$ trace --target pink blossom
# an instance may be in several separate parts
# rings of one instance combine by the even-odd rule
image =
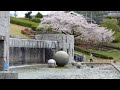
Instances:
[[[41,20],[41,25],[40,23],[39,29],[43,24],[43,26],[46,25],[51,26],[53,29],[53,31],[62,32],[66,33],[67,34],[73,34],[73,31],[75,36],[76,34],[79,36],[75,37],[75,39],[79,39],[83,40],[87,42],[90,41],[95,41],[92,43],[100,43],[102,42],[109,43],[113,40],[113,36],[114,32],[111,31],[113,30],[109,30],[104,27],[100,27],[99,25],[91,23],[91,24],[88,23],[84,17],[84,16],[81,15],[73,12],[66,13],[63,11],[57,11],[49,14]]]

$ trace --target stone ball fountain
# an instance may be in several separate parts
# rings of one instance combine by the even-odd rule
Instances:
[[[57,52],[56,52],[54,56],[54,60],[55,60],[57,65],[60,66],[65,66],[69,61],[69,55],[64,51],[59,51]]]
[[[55,67],[56,63],[57,62],[53,59],[49,59],[47,63],[48,63],[48,67],[52,68]]]
[[[71,62],[72,66],[76,66],[77,62],[73,61]]]
[[[81,68],[82,64],[80,62],[76,64],[76,66],[79,70]]]

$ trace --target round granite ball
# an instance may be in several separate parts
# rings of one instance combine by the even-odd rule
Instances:
[[[60,66],[65,66],[69,61],[69,55],[64,51],[59,51],[57,52],[56,52],[54,56],[54,60],[55,60],[57,65]]]
[[[70,63],[74,66],[76,66],[77,62],[73,61]]]
[[[51,67],[55,67],[56,63],[57,62],[53,59],[49,59],[51,60],[48,60],[48,66]]]
[[[82,66],[80,62],[76,64],[76,67],[80,69],[81,67]]]

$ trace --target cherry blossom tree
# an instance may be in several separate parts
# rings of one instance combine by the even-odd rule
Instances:
[[[114,32],[111,31],[113,30],[109,30],[106,28],[98,26],[100,25],[94,24],[89,24],[84,17],[85,16],[72,12],[67,13],[63,11],[55,11],[57,12],[53,12],[49,14],[45,17],[44,16],[41,20],[41,23],[38,28],[39,29],[46,25],[46,26],[51,27],[53,31],[61,32],[65,34],[67,34],[74,35],[75,39],[76,40],[80,40],[86,42],[92,42],[94,44],[102,43],[102,42],[106,43],[110,43],[114,38],[113,37]]]

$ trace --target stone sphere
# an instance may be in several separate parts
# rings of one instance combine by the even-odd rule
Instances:
[[[57,62],[53,59],[49,59],[51,60],[48,60],[48,66],[51,67],[55,67],[56,63]]]
[[[76,66],[76,67],[80,69],[81,67],[81,63],[77,63]]]
[[[70,63],[74,66],[76,66],[77,62],[73,61]]]
[[[59,51],[57,52],[56,52],[54,56],[54,60],[55,60],[57,65],[60,66],[65,66],[69,61],[69,55],[64,51]]]

